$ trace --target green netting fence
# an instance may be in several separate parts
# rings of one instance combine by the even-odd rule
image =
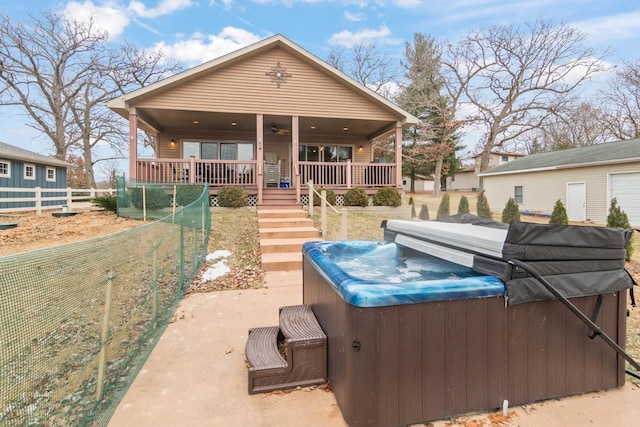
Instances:
[[[0,257],[0,425],[41,426],[66,426],[73,425],[96,426],[106,425],[127,390],[171,319],[179,301],[204,262],[211,223],[208,188],[200,186],[194,201],[163,218],[126,231],[76,243]],[[122,178],[118,194],[128,198],[138,186],[126,186]],[[168,189],[165,193],[173,203],[172,190]]]

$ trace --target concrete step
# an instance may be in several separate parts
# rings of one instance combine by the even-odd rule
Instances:
[[[314,237],[309,238],[305,238],[267,239],[260,239],[260,244],[261,250],[263,254],[270,253],[297,252],[301,252],[302,245],[307,242],[321,240],[321,239]]]
[[[290,228],[259,228],[259,235],[260,239],[274,239],[281,238],[285,239],[296,238],[320,238],[320,231],[313,227],[292,227]]]
[[[296,217],[291,218],[258,218],[258,225],[260,229],[265,228],[283,228],[306,227],[313,227],[314,224],[312,219],[308,218]]]
[[[265,271],[279,271],[302,270],[302,252],[286,252],[284,253],[263,253],[261,259],[263,267]]]

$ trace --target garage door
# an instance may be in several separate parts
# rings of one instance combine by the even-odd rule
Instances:
[[[640,173],[626,173],[622,174],[611,174],[611,197],[617,199],[619,205],[628,216],[631,226],[640,227]]]

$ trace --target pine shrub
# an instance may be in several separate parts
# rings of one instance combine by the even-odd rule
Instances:
[[[117,194],[104,194],[106,195],[99,196],[92,199],[91,200],[92,203],[102,208],[107,211],[113,212],[117,212]]]
[[[320,195],[324,189],[326,192],[326,197],[327,203],[333,206],[337,205],[336,204],[336,196],[335,192],[331,189],[318,188],[317,190]],[[320,206],[321,204],[321,199],[319,195],[314,193],[314,197],[313,204],[315,206]]]
[[[369,199],[367,194],[365,190],[361,188],[351,188],[345,193],[344,198],[344,206],[359,206],[364,207],[368,206]]]
[[[180,185],[176,187],[176,204],[179,206],[185,206],[195,201],[202,195],[203,189],[203,185]]]
[[[442,197],[440,204],[438,208],[436,219],[439,219],[444,218],[450,216],[450,200],[449,193],[445,193]]]
[[[478,194],[477,205],[477,216],[483,218],[490,219],[494,219],[488,202],[484,190],[483,190]]]
[[[551,224],[561,224],[568,225],[568,217],[567,212],[565,207],[559,198],[555,203],[549,222]]]
[[[415,218],[417,216],[416,212],[416,208],[414,204],[411,204],[411,218]]]
[[[217,198],[218,206],[223,207],[228,207],[237,208],[247,206],[248,202],[248,196],[246,191],[240,187],[234,186],[226,186],[221,189],[218,193]]]
[[[428,208],[426,204],[422,204],[420,212],[419,217],[421,220],[428,220],[430,219],[429,212]]]
[[[509,224],[514,221],[520,221],[520,216],[519,205],[515,201],[513,197],[510,197],[507,202],[502,212],[502,222]]]
[[[609,212],[607,218],[607,227],[614,227],[626,229],[630,229],[630,223],[627,215],[621,208],[617,203],[617,199],[613,198],[610,205]],[[633,251],[633,234],[626,248],[626,260],[630,262]]]
[[[146,187],[144,191],[145,193],[144,198],[146,202],[146,209],[151,210],[158,210],[170,206],[170,197],[163,189],[159,188]],[[131,203],[138,209],[143,209],[143,188],[133,188],[131,195]]]
[[[468,198],[464,195],[463,195],[460,200],[457,213],[460,214],[468,214],[470,213],[469,204]]]
[[[401,205],[402,201],[401,196],[395,188],[391,187],[381,187],[378,191],[374,196],[373,201],[374,206],[380,206],[397,207]]]
[[[412,196],[410,196],[408,203],[410,205],[415,206],[415,204],[414,200]]]

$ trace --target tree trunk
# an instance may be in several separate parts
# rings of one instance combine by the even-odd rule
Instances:
[[[437,156],[436,163],[434,174],[434,181],[433,196],[439,196],[440,194],[440,187],[441,187],[440,183],[442,171],[443,164],[444,160],[444,156],[441,154]]]

